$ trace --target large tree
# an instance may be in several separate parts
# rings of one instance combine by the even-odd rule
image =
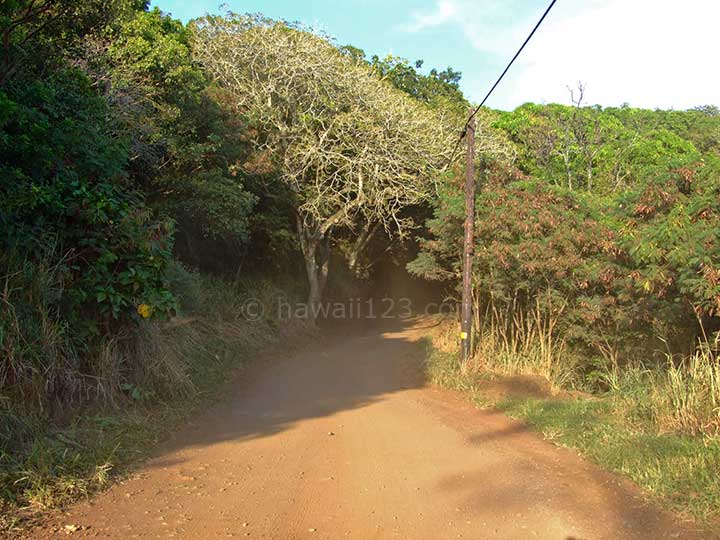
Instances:
[[[230,15],[224,18],[210,17],[195,22],[196,55],[217,82],[234,96],[238,110],[258,129],[258,146],[273,158],[283,181],[291,188],[297,221],[297,231],[309,282],[309,303],[314,306],[320,301],[328,269],[328,250],[333,231],[343,227],[352,230],[365,223],[379,223],[387,229],[403,232],[409,225],[401,210],[428,198],[432,190],[432,181],[447,162],[457,131],[457,121],[413,99],[380,78],[376,70],[352,57],[323,37],[289,24],[256,17]]]

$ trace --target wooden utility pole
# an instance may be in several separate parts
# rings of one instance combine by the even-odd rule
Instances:
[[[470,355],[472,323],[472,266],[474,251],[475,188],[475,120],[472,113],[467,124],[465,136],[467,143],[465,192],[465,214],[463,260],[463,285],[461,315],[461,361],[466,361]]]

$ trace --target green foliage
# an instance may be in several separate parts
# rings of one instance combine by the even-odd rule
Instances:
[[[88,379],[97,381],[97,395],[114,396],[116,388],[134,369],[120,357],[102,361],[107,341],[137,333],[142,319],[166,319],[176,312],[176,300],[168,289],[165,275],[173,244],[173,221],[150,210],[143,193],[134,188],[130,167],[132,138],[121,129],[120,115],[91,72],[76,57],[86,39],[105,36],[135,11],[135,2],[119,2],[106,10],[98,3],[16,3],[3,24],[9,23],[9,41],[0,95],[0,274],[4,309],[0,321],[0,346],[4,361],[0,369],[0,391],[20,412],[48,416],[87,400]],[[23,54],[24,47],[35,47],[38,56],[28,60]]]
[[[151,11],[139,13],[122,25],[109,47],[108,54],[111,61],[122,67],[116,74],[119,79],[126,78],[126,82],[142,81],[146,88],[151,90],[163,100],[163,105],[180,107],[189,102],[197,100],[200,92],[205,87],[205,76],[192,62],[188,31],[180,21],[162,13],[157,7]]]
[[[720,119],[712,108],[688,111],[649,111],[627,107],[611,108],[526,104],[511,112],[496,112],[496,126],[506,131],[519,150],[518,167],[526,174],[557,184],[572,188],[582,188],[599,193],[616,192],[644,182],[671,169],[690,166],[702,159],[704,154],[717,155],[718,150],[717,139],[720,132]]]
[[[59,301],[64,315],[73,325],[79,344],[89,335],[99,335],[101,327],[128,322],[137,316],[136,307],[147,303],[157,316],[168,316],[173,310],[173,301],[163,284],[163,271],[170,252],[172,224],[154,220],[139,196],[127,189],[124,168],[127,158],[127,146],[104,127],[108,112],[104,100],[95,94],[87,78],[76,70],[67,69],[44,81],[29,81],[21,87],[13,85],[0,95],[3,121],[0,153],[3,157],[0,173],[5,180],[0,188],[0,221],[4,226],[3,249],[17,251],[31,257],[41,257],[50,245],[59,257],[66,288]]]
[[[98,0],[48,0],[41,2],[30,0],[5,0],[0,7],[0,27],[2,54],[0,58],[0,85],[6,84],[15,77],[30,72],[38,73],[63,65],[68,52],[74,50],[89,34],[102,35],[110,31],[118,22],[130,17],[137,11],[147,8],[147,0],[116,0],[109,2]]]
[[[207,239],[223,242],[234,250],[249,240],[252,226],[249,218],[259,195],[250,193],[245,185],[254,175],[243,166],[251,157],[250,145],[247,139],[247,128],[240,114],[234,114],[232,106],[224,107],[225,95],[209,85],[205,75],[193,59],[189,32],[182,24],[156,8],[149,12],[140,13],[122,26],[106,53],[115,94],[130,97],[134,104],[124,109],[125,128],[136,142],[134,150],[141,159],[133,172],[145,190],[151,191],[153,203],[174,217],[185,236],[193,236],[196,244]],[[196,264],[200,256],[196,253],[184,253]]]
[[[176,228],[180,229],[184,252],[192,262],[203,261],[213,249],[219,263],[213,270],[235,272],[255,232],[262,240],[271,234],[281,244],[287,206],[270,204],[264,196],[273,177],[273,165],[251,152],[249,129],[243,115],[227,103],[224,94],[210,84],[194,60],[188,32],[182,23],[135,0],[115,2],[15,2],[2,5],[0,28],[5,38],[0,74],[0,299],[5,307],[0,318],[0,348],[4,361],[0,367],[0,392],[20,415],[37,415],[41,423],[56,414],[66,416],[90,400],[112,404],[122,395],[148,403],[187,387],[187,376],[162,350],[133,348],[151,325],[175,316],[180,308],[168,282]],[[265,216],[252,216],[257,202],[266,209]]]
[[[710,331],[717,330],[720,293],[718,235],[720,231],[720,170],[715,153],[702,154],[687,137],[701,119],[712,124],[714,117],[703,111],[674,112],[551,106],[525,105],[511,113],[496,113],[495,126],[504,130],[518,147],[518,173],[502,176],[492,167],[484,172],[486,186],[476,200],[476,251],[474,285],[481,306],[509,314],[508,325],[516,316],[524,317],[540,300],[548,320],[557,321],[556,331],[561,338],[585,351],[588,375],[597,354],[612,362],[663,357],[659,350],[668,347],[675,353],[690,353],[702,334],[701,323]],[[449,176],[438,193],[434,217],[426,222],[430,235],[421,241],[421,254],[408,268],[417,275],[459,283],[464,199],[458,182]]]
[[[636,261],[637,270],[636,281],[657,302],[684,302],[701,314],[714,316],[718,313],[720,294],[717,278],[717,270],[720,259],[717,240],[720,231],[719,208],[720,176],[707,166],[700,166],[681,168],[641,187],[631,190],[622,197],[621,206],[626,216],[626,224],[623,241]]]
[[[468,108],[469,104],[459,89],[459,84],[462,74],[449,67],[442,71],[432,68],[426,76],[419,72],[424,62],[418,59],[413,66],[405,59],[390,55],[383,59],[373,55],[369,63],[380,75],[384,79],[389,81],[394,86],[418,100],[434,106],[449,108],[454,108],[457,113],[464,114]]]

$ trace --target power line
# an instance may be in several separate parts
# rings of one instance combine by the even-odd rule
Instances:
[[[469,124],[473,119],[502,80],[510,68],[541,25],[557,1],[558,0],[552,0],[543,14],[534,27],[521,46],[507,65],[501,74],[480,103],[469,116],[465,123],[461,134],[457,140],[450,159],[445,168],[451,164],[454,159],[459,146],[465,135]]]

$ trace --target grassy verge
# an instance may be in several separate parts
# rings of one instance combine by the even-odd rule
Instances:
[[[578,392],[566,392],[550,381],[546,380],[547,396],[525,395],[521,392],[497,392],[498,380],[507,380],[524,375],[539,377],[536,366],[524,371],[517,363],[515,371],[489,369],[481,363],[461,367],[446,328],[427,339],[427,373],[433,383],[463,392],[471,401],[482,407],[492,406],[530,425],[552,443],[575,449],[605,468],[628,477],[644,490],[673,510],[693,517],[704,523],[717,523],[720,516],[720,437],[693,428],[697,422],[688,422],[686,426],[666,419],[677,417],[702,417],[688,414],[687,400],[679,400],[686,405],[673,414],[663,408],[663,403],[673,400],[672,394],[661,399],[657,394],[667,391],[677,373],[664,375],[636,370],[615,377],[618,383],[602,395],[583,395]],[[680,376],[691,377],[692,366],[688,366]],[[684,388],[681,395],[689,395],[696,391]]]
[[[280,290],[270,282],[251,281],[233,284],[210,279],[178,269],[175,286],[184,306],[183,315],[168,323],[149,323],[133,338],[132,347],[117,348],[110,343],[104,352],[110,364],[124,366],[130,361],[146,363],[149,367],[140,373],[133,367],[134,377],[117,378],[123,383],[87,385],[103,399],[88,399],[84,405],[60,418],[51,418],[5,403],[0,409],[0,535],[28,525],[45,511],[62,506],[105,487],[139,460],[202,406],[216,397],[231,378],[228,374],[247,364],[260,353],[287,348],[312,331],[300,321],[290,322],[276,320],[272,305]],[[243,308],[251,297],[254,317],[249,320]],[[123,354],[132,354],[132,359],[121,358]]]

